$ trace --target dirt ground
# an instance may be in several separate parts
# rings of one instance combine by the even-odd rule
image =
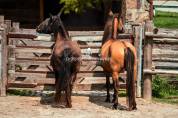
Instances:
[[[104,102],[105,96],[89,95],[74,95],[72,98],[73,103],[72,101],[73,106],[71,109],[67,108],[54,108],[49,104],[41,104],[40,101],[41,97],[30,97],[14,96],[0,97],[0,118],[177,118],[178,114],[178,105],[172,105],[160,103],[152,102],[148,102],[140,98],[137,98],[137,106],[138,110],[134,111],[112,110],[111,105],[112,107],[112,103],[106,103]],[[119,101],[122,105],[126,105],[126,98],[122,96],[119,100]]]

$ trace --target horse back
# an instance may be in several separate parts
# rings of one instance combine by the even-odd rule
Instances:
[[[59,41],[61,42],[56,42],[55,46],[54,47],[54,52],[52,52],[56,55],[61,55],[64,50],[68,48],[71,49],[72,53],[72,55],[79,57],[81,56],[81,51],[79,46],[77,42],[75,41]]]

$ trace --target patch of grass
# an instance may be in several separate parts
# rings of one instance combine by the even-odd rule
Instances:
[[[32,96],[32,93],[34,93],[30,90],[21,90],[9,89],[8,91],[7,89],[7,94],[10,95],[23,96]]]
[[[152,85],[152,91],[153,97],[160,98],[168,98],[166,97],[177,95],[178,97],[178,91],[177,91],[175,86],[168,83],[168,80],[166,78],[162,78],[159,76],[157,74],[153,80]]]
[[[155,101],[159,102],[173,104],[177,104],[178,106],[178,89],[176,88],[177,87],[168,83],[168,79],[166,78],[161,77],[157,75],[156,75],[154,79],[153,78],[152,87],[152,93],[154,98],[152,99]]]
[[[156,27],[163,28],[167,28],[176,29],[177,28],[178,30],[178,19],[177,21],[178,17],[178,13],[166,12],[157,11],[156,14],[156,16],[154,18],[154,23]]]
[[[119,91],[119,97],[126,97],[127,96],[126,91]]]
[[[171,104],[176,105],[178,105],[178,96],[174,96],[172,99],[171,97],[165,98],[153,98],[154,101],[158,102]]]

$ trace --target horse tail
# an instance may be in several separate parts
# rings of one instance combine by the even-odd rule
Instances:
[[[134,78],[134,66],[135,58],[134,54],[130,48],[126,48],[125,51],[125,55],[124,59],[125,57],[124,63],[125,61],[125,66],[127,73],[126,87],[127,97],[128,95],[129,108],[130,108],[136,105],[135,100],[135,93]]]
[[[60,63],[61,66],[59,70],[58,71],[58,77],[60,77],[56,79],[58,79],[58,83],[55,83],[59,85],[58,88],[59,86],[59,90],[64,90],[69,86],[71,82],[72,66],[72,50],[69,48],[65,48],[67,49],[64,49],[62,56],[60,57],[60,61],[61,65]]]

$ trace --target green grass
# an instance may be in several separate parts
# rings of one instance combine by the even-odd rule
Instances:
[[[176,105],[178,105],[178,96],[173,96],[175,97],[170,98],[172,97],[162,98],[153,98],[154,101],[158,102],[171,104]]]
[[[170,78],[169,79],[164,77],[159,77],[161,76],[156,75],[153,80],[152,83],[152,94],[154,98],[153,100],[157,102],[167,103],[171,104],[175,104],[178,105],[178,90],[176,85],[172,85],[168,83],[168,81]],[[178,77],[175,78],[178,79]]]
[[[178,13],[174,13],[166,12],[157,11],[156,14],[156,16],[154,18],[154,23],[156,27],[163,28],[178,29]]]

